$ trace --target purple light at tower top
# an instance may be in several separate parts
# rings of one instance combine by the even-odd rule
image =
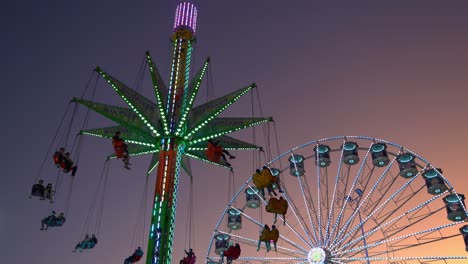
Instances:
[[[196,27],[197,11],[196,7],[193,4],[186,2],[179,4],[176,9],[175,19],[174,26],[174,31],[175,31],[181,27],[187,27],[193,31],[193,33],[195,33]]]

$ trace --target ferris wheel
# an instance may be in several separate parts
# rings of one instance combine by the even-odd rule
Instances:
[[[273,176],[268,187],[255,178],[257,174],[244,183],[228,203],[214,229],[207,251],[206,263],[226,263],[227,252],[236,244],[240,246],[241,254],[230,258],[227,263],[306,263],[315,264],[369,263],[468,263],[468,226],[466,222],[468,217],[463,194],[458,193],[441,170],[416,153],[397,144],[384,140],[361,136],[340,136],[311,141],[291,149],[266,164]],[[278,206],[279,199],[287,201],[286,206]],[[279,230],[279,238],[271,234],[273,229]]]

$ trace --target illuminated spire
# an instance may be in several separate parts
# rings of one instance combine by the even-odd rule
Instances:
[[[173,28],[174,32],[181,29],[188,29],[194,34],[196,30],[197,11],[196,7],[193,4],[186,2],[179,4],[176,9],[175,19],[174,26]]]

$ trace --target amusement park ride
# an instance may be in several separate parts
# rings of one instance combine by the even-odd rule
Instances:
[[[243,254],[236,260],[242,263],[298,263],[321,264],[363,263],[425,263],[433,261],[468,261],[468,255],[443,254],[430,249],[458,239],[452,246],[462,246],[461,235],[468,251],[468,225],[463,225],[468,217],[463,194],[458,194],[442,172],[419,155],[395,143],[368,137],[336,137],[312,141],[291,149],[266,164],[274,180],[271,185],[263,185],[251,178],[244,183],[225,208],[213,232],[204,263],[222,263],[231,242],[240,244]],[[189,79],[191,58],[197,23],[197,8],[191,3],[182,3],[177,6],[172,37],[172,62],[168,87],[164,82],[150,55],[146,51],[146,61],[149,68],[155,95],[155,103],[99,67],[95,70],[109,84],[128,106],[127,108],[75,98],[74,102],[82,105],[117,123],[117,126],[82,130],[80,134],[112,139],[117,131],[127,144],[129,156],[152,155],[148,175],[156,168],[156,179],[146,259],[146,264],[171,263],[180,168],[191,174],[189,157],[231,169],[225,159],[214,160],[207,157],[206,150],[209,143],[215,140],[226,150],[259,150],[258,146],[226,135],[230,133],[271,121],[270,117],[225,118],[218,116],[244,95],[256,87],[255,83],[199,106],[193,105],[210,61],[209,57],[193,78]],[[274,242],[275,252],[261,252],[258,231],[267,221],[273,221],[270,212],[282,220],[277,223],[280,235]],[[279,197],[287,201],[288,213],[269,209],[276,190],[281,190]],[[269,201],[265,196],[264,187],[274,192]],[[257,213],[264,205],[268,214]],[[315,168],[306,172],[308,166]]]

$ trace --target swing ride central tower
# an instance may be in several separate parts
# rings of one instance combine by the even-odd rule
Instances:
[[[179,166],[185,146],[184,142],[179,139],[185,129],[186,111],[180,111],[187,106],[187,92],[189,81],[189,74],[192,46],[195,36],[197,9],[193,4],[187,3],[182,3],[177,6],[172,37],[172,59],[171,72],[168,92],[165,112],[165,116],[161,117],[166,119],[166,122],[162,122],[164,134],[162,137],[155,187],[153,212],[151,222],[151,228],[147,251],[147,264],[164,263],[171,263],[177,199],[177,190],[179,179]]]
[[[81,104],[113,121],[119,125],[79,131],[81,135],[95,136],[111,140],[117,130],[128,146],[127,150],[130,156],[153,155],[147,172],[148,176],[157,167],[157,171],[146,260],[146,264],[172,264],[172,252],[179,177],[181,167],[192,178],[190,158],[226,168],[231,168],[226,161],[210,160],[206,154],[208,141],[214,138],[225,150],[258,150],[262,147],[226,135],[227,134],[267,122],[272,121],[272,117],[219,117],[219,115],[243,96],[256,87],[255,83],[195,107],[194,102],[210,62],[208,57],[191,80],[189,72],[197,19],[197,8],[191,3],[182,3],[177,6],[172,37],[172,58],[169,85],[165,84],[148,50],[145,57],[150,73],[156,101],[150,100],[141,94],[99,67],[96,70],[128,106],[128,108],[85,100],[81,98],[74,98],[73,102]],[[114,152],[110,158],[119,158]]]

